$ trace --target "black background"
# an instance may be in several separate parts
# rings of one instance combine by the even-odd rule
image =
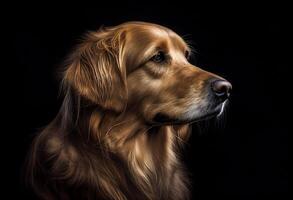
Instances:
[[[7,66],[12,72],[1,77],[6,80],[9,92],[5,95],[13,106],[3,106],[9,110],[8,139],[2,142],[4,155],[8,160],[5,165],[9,168],[3,175],[8,179],[5,183],[11,199],[31,199],[31,193],[25,190],[21,181],[21,171],[24,158],[34,133],[51,121],[57,112],[62,99],[58,98],[58,80],[56,76],[56,70],[67,54],[85,31],[98,29],[102,25],[108,26],[117,25],[122,22],[135,20],[153,22],[169,27],[189,41],[197,51],[193,63],[204,69],[218,74],[229,80],[233,85],[233,93],[224,119],[219,122],[212,120],[194,127],[192,136],[186,148],[184,159],[192,175],[193,189],[193,199],[213,199],[223,197],[237,199],[249,199],[276,196],[277,199],[286,199],[288,191],[288,157],[289,107],[288,95],[290,91],[289,66],[288,60],[289,52],[289,14],[284,6],[272,4],[263,4],[259,5],[239,3],[238,4],[216,5],[212,2],[204,4],[197,2],[124,2],[118,3],[109,1],[108,3],[95,2],[95,4],[82,2],[68,5],[39,3],[38,5],[14,5],[7,18],[10,27],[6,30],[12,38],[12,58]]]

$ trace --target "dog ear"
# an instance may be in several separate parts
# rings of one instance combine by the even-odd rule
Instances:
[[[102,107],[102,108],[115,111],[120,112],[125,108],[127,99],[126,74],[126,70],[123,63],[123,57],[125,38],[125,34],[121,31],[113,29],[104,29],[97,32],[92,32],[86,35],[85,39],[83,41],[69,58],[63,81],[73,88],[79,95]]]

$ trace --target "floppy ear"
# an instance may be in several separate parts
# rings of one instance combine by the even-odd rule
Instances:
[[[103,108],[113,110],[118,112],[122,111],[126,104],[127,95],[126,78],[126,71],[123,62],[123,50],[125,39],[123,32],[113,28],[109,29],[100,30],[97,32],[92,32],[86,35],[85,39],[69,58],[63,81],[73,88],[79,95],[94,103],[99,105]]]

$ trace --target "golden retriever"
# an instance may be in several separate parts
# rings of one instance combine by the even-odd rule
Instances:
[[[114,27],[104,28],[87,34],[82,42],[71,54],[65,62],[65,67],[62,73],[62,90],[64,94],[64,100],[59,112],[54,120],[35,138],[28,156],[27,171],[27,180],[40,199],[75,199],[126,200],[189,199],[188,178],[178,156],[179,147],[187,140],[190,132],[190,123],[220,114],[230,93],[231,84],[223,78],[194,66],[187,61],[191,52],[190,48],[182,38],[168,28],[154,24],[142,22],[128,22]]]

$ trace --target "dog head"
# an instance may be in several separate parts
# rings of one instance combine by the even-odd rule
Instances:
[[[155,24],[140,22],[128,22],[115,27],[102,29],[96,32],[89,33],[75,52],[69,59],[69,65],[65,72],[64,80],[82,97],[101,107],[106,110],[111,110],[117,112],[129,112],[138,113],[148,123],[183,123],[202,119],[206,117],[220,113],[223,106],[230,93],[231,85],[228,81],[216,75],[201,69],[189,63],[188,58],[190,54],[190,49],[183,39],[175,33],[169,29]]]

